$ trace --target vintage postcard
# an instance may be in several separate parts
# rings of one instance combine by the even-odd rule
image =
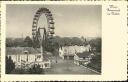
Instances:
[[[1,81],[52,81],[56,80],[61,81],[94,81],[117,81],[115,80],[122,81],[127,80],[127,37],[127,4],[124,0],[123,2],[119,1],[113,2],[109,1],[98,1],[92,2],[86,1],[83,3],[82,1],[74,2],[73,1],[69,2],[63,1],[64,2],[48,1],[33,1],[35,2],[29,1],[22,1],[8,2],[10,1],[4,2],[4,0],[1,4]]]

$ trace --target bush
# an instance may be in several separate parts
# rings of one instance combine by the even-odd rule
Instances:
[[[44,71],[41,67],[40,69],[40,65],[34,65],[33,67],[29,69],[29,73],[32,74],[44,74]]]
[[[12,73],[10,72],[15,69],[15,64],[11,58],[11,56],[8,58],[6,55],[6,74]]]
[[[98,55],[94,56],[91,60],[91,61],[87,66],[99,72],[101,72],[101,55]]]
[[[15,69],[10,73],[13,74],[29,74],[29,72],[27,70],[19,68]]]

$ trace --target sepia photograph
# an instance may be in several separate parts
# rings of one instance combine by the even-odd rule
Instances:
[[[0,37],[1,35],[0,41],[1,47],[0,52],[1,50],[1,57],[0,61],[1,65],[0,67],[1,71],[1,81],[8,82],[25,81],[29,81],[33,82],[38,81],[40,82],[45,81],[123,81],[127,80],[127,39],[128,41],[127,34],[127,3],[120,1],[114,2],[108,1],[85,1],[85,4],[81,1],[76,2],[72,1],[71,2],[65,1],[61,2],[53,1],[8,1],[2,1],[0,9],[1,19],[1,30]]]
[[[101,75],[102,71],[102,31],[101,33],[102,27],[102,5],[63,5],[43,4],[7,4],[6,7],[6,42],[5,47],[6,45],[5,54],[5,73],[8,74],[40,74],[45,75],[52,74],[56,74],[87,75]]]

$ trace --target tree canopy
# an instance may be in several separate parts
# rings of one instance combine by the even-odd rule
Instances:
[[[83,36],[79,38],[80,37],[65,37],[55,36],[51,39],[48,39],[47,42],[46,41],[44,48],[45,46],[46,51],[54,51],[54,49],[58,49],[59,47],[66,46],[80,45],[87,46],[85,45],[90,44],[92,48],[94,48],[97,50],[95,51],[101,52],[101,38],[95,38],[88,41],[86,40],[88,39],[83,37]],[[23,39],[24,38],[13,38],[15,39],[11,38],[7,38],[6,41],[6,46],[9,47],[32,47],[37,46],[39,49],[40,45],[39,47],[39,42],[36,42],[32,41],[32,40],[29,36],[25,36],[27,37]]]
[[[24,46],[28,47],[32,47],[33,45],[32,40],[28,35],[24,40]]]
[[[8,74],[12,72],[15,68],[15,64],[11,58],[11,56],[8,58],[6,55],[6,74]]]

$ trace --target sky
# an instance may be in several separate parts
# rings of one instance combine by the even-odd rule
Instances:
[[[45,5],[29,4],[30,5],[23,4],[19,5],[9,4],[6,7],[6,36],[9,37],[19,38],[21,37],[32,36],[32,26],[33,18],[36,12],[39,8],[43,7],[47,8],[52,12],[55,24],[55,35],[57,35],[63,37],[82,37],[80,36],[89,37],[101,37],[102,21],[102,9],[101,5],[47,5],[49,4]],[[45,15],[42,15],[40,18],[39,22],[39,26],[46,27],[47,27],[47,23],[46,20]]]

